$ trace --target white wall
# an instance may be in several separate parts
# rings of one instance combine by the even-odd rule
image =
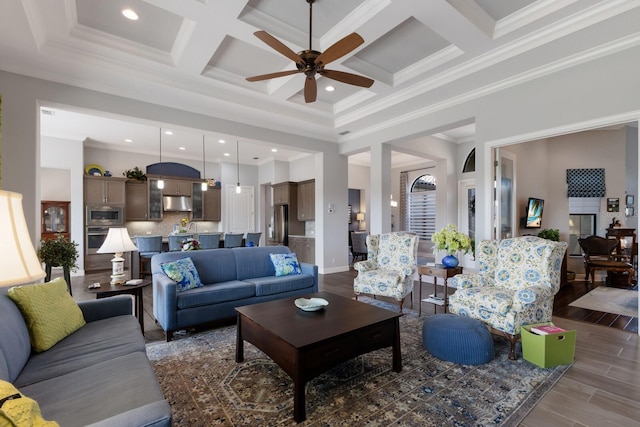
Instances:
[[[43,201],[71,201],[71,181],[70,170],[43,167],[41,170],[41,196]]]
[[[315,163],[315,155],[308,155],[293,161],[289,162],[289,181],[298,182],[316,178]]]
[[[63,170],[69,179],[66,183],[70,203],[70,239],[78,244],[79,257],[77,262],[78,268],[77,274],[84,274],[84,208],[83,185],[84,164],[82,142],[57,138],[43,138],[40,146],[41,158],[37,159],[43,168],[39,185],[47,188],[48,184],[44,182],[54,178],[51,174],[52,170]],[[40,226],[37,230],[39,241]]]

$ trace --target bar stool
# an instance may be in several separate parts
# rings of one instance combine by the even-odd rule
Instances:
[[[262,233],[260,232],[247,232],[245,241],[245,245],[248,246],[259,246],[260,239]]]
[[[136,244],[138,248],[139,260],[139,264],[140,268],[139,273],[140,277],[147,275],[151,275],[151,257],[162,252],[162,236],[159,235],[155,236],[135,236]]]
[[[212,249],[219,248],[221,233],[204,233],[198,235],[198,239],[200,243],[200,249]]]
[[[243,233],[233,234],[235,233],[226,233],[224,239],[224,248],[241,247],[242,245]]]
[[[168,237],[168,241],[169,251],[180,251],[182,242],[190,238],[193,238],[193,234],[182,234],[178,235],[169,235]]]

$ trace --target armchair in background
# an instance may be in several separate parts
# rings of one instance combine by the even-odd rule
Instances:
[[[515,360],[515,345],[520,337],[520,327],[524,325],[551,321],[554,296],[559,291],[561,268],[567,244],[531,236],[499,240],[487,240],[478,242],[475,251],[478,273],[456,275],[450,281],[452,287],[457,288],[456,292],[449,297],[449,312],[481,320],[490,327],[492,332],[504,335],[510,342],[509,359]]]
[[[354,292],[356,300],[360,294],[370,294],[390,297],[399,302],[400,313],[402,310],[404,299],[413,289],[413,277],[417,270],[417,256],[419,236],[403,232],[393,232],[385,234],[367,236],[366,243],[368,251],[367,260],[354,263],[354,269],[359,272],[354,281]]]

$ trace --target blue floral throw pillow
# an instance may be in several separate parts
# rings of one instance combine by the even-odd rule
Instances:
[[[275,276],[284,276],[294,274],[301,274],[302,272],[298,262],[297,257],[295,253],[291,253],[287,254],[270,254],[270,257],[275,269]]]
[[[191,257],[187,257],[171,262],[161,263],[161,267],[164,273],[170,278],[177,283],[177,291],[184,291],[190,289],[201,287],[203,286],[196,268]]]

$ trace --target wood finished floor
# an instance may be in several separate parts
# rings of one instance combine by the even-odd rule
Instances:
[[[520,424],[525,427],[574,426],[600,427],[605,426],[640,426],[640,342],[638,334],[638,319],[571,307],[567,305],[590,290],[583,282],[578,281],[562,288],[558,294],[554,306],[554,323],[566,329],[577,330],[577,338],[574,364]],[[320,289],[348,297],[352,296],[353,279],[357,273],[350,271],[346,272],[319,276]],[[152,297],[151,287],[144,288],[145,336],[147,343],[165,339],[164,334],[154,321],[152,311]],[[87,286],[96,281],[108,281],[108,272],[82,276],[72,277],[73,296],[77,301],[93,299],[93,295],[83,291]],[[423,303],[423,313],[434,313],[434,305]],[[423,291],[432,290],[431,278],[426,278]],[[414,308],[417,309],[417,295],[414,299]],[[404,307],[410,307],[409,296]],[[442,307],[437,307],[436,312],[442,312]]]

